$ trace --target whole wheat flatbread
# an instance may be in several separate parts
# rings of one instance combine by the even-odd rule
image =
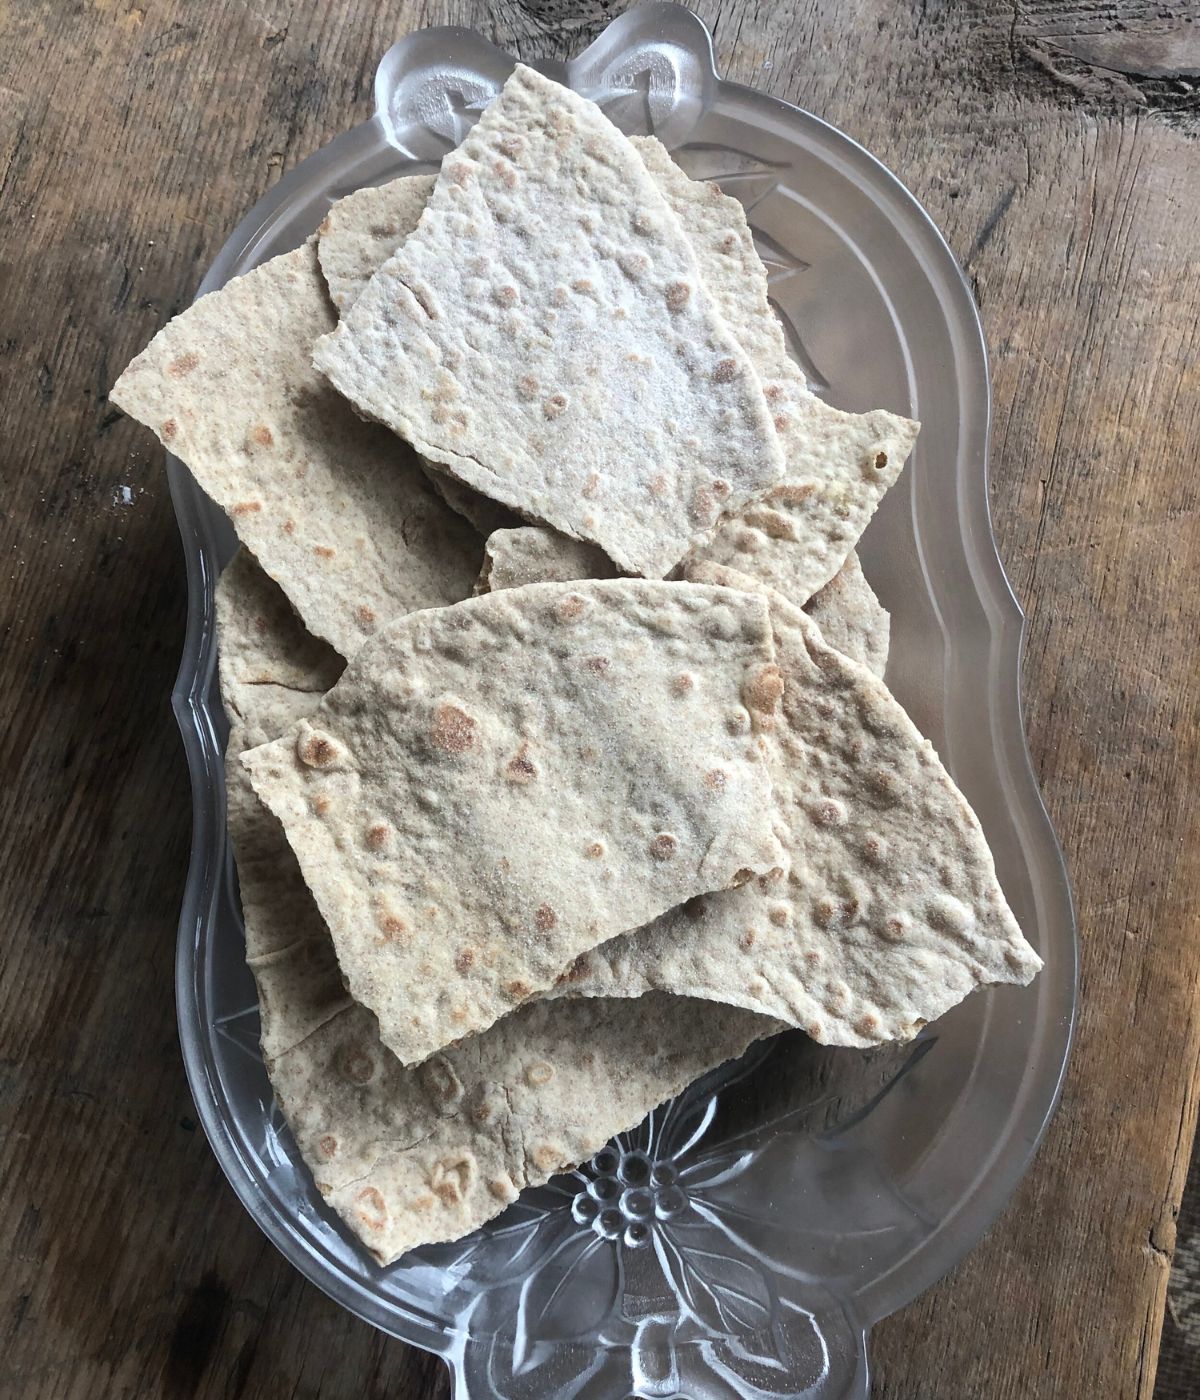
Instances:
[[[479,568],[481,546],[468,526],[435,495],[410,452],[384,429],[362,422],[311,366],[311,346],[335,321],[310,243],[226,284],[169,322],[126,370],[111,393],[114,403],[154,430],[164,445],[184,460],[203,489],[223,508],[262,566],[282,586],[309,628],[349,657],[386,620],[416,609],[448,604],[468,595]]]
[[[899,474],[915,442],[919,424],[882,410],[853,415],[831,407],[811,392],[798,365],[788,356],[782,328],[769,303],[767,273],[756,251],[742,205],[711,183],[690,180],[652,136],[631,139],[677,216],[695,250],[703,278],[725,320],[753,362],[773,412],[785,456],[784,480],[742,509],[729,512],[713,538],[696,546],[691,557],[729,565],[760,579],[800,604],[833,578],[862,533],[883,496]]]
[[[566,582],[576,580],[613,578],[618,573],[612,560],[596,546],[564,535],[548,527],[525,526],[495,531],[486,539],[483,565],[475,587],[476,594],[495,592],[536,582]]]
[[[749,356],[770,400],[785,457],[785,479],[723,521],[714,537],[694,551],[696,558],[727,564],[761,579],[794,601],[803,602],[834,577],[911,451],[919,425],[883,410],[851,415],[826,404],[809,390],[799,368],[788,355],[782,329],[769,303],[766,271],[758,257],[742,206],[710,183],[689,180],[655,138],[630,138],[675,214],[696,255],[702,277],[731,331]],[[430,187],[428,177],[404,177],[384,186],[352,195],[336,204],[321,233],[321,259],[337,266],[344,305],[351,306],[379,268],[414,230]],[[448,488],[435,481],[451,504],[485,534],[514,523],[497,517],[498,507],[469,487]]]
[[[595,541],[627,572],[660,578],[714,526],[721,509],[733,509],[780,478],[784,464],[769,411],[752,365],[714,308],[688,240],[633,147],[594,104],[520,64],[459,149],[448,155],[417,229],[376,273],[335,332],[317,342],[314,362],[363,413],[390,426],[468,485],[572,536]]]
[[[632,1000],[544,1003],[523,1009],[416,1070],[402,1068],[380,1040],[375,1017],[349,999],[340,979],[331,939],[278,822],[257,799],[237,755],[239,746],[275,729],[282,708],[312,713],[326,674],[314,638],[308,647],[287,614],[271,605],[272,584],[244,554],[218,584],[221,674],[235,685],[236,700],[226,691],[226,705],[237,714],[228,749],[229,831],[237,860],[248,955],[260,992],[264,1059],[281,1108],[322,1194],[382,1264],[419,1245],[457,1238],[501,1212],[520,1190],[588,1157],[610,1136],[633,1127],[646,1112],[722,1061],[739,1056],[751,1041],[779,1027],[733,1008],[654,995]],[[316,659],[308,673],[293,659],[272,674],[269,660],[305,652]],[[254,683],[225,658],[253,658]]]
[[[404,176],[381,187],[365,187],[335,202],[318,231],[318,258],[330,294],[340,316],[349,311],[375,272],[414,231],[435,184],[434,175]],[[523,523],[514,512],[452,476],[437,465],[421,457],[422,466],[435,490],[454,511],[467,519],[482,536]]]
[[[791,871],[697,900],[580,958],[559,985],[559,993],[639,996],[651,989],[676,991],[737,1005],[800,1027],[823,1043],[862,1046],[909,1038],[980,985],[1029,982],[1042,964],[1021,933],[998,885],[991,855],[977,820],[931,747],[877,677],[827,645],[804,611],[772,594],[771,613],[784,689],[781,718],[767,741]],[[705,581],[736,585],[734,572],[703,564],[694,573]]]
[[[373,274],[415,229],[437,181],[434,175],[403,176],[383,186],[364,187],[334,202],[318,230],[317,247],[319,262],[330,296],[340,316],[350,310]]]
[[[284,738],[243,755],[256,791],[281,821],[330,930],[354,998],[379,1015],[383,1039],[404,1063],[417,1062],[453,1039],[481,1030],[557,977],[575,955],[692,897],[779,866],[770,785],[755,728],[770,723],[779,687],[764,599],[729,589],[629,580],[531,585],[400,619],[362,649],[313,717]]]
[[[886,669],[890,638],[890,617],[865,578],[856,552],[851,551],[837,574],[804,604],[804,610],[818,626],[826,643],[882,678]],[[791,594],[781,594],[790,601]]]

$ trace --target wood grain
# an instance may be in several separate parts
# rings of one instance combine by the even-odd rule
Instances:
[[[529,0],[522,4],[141,0],[0,0],[0,421],[3,425],[0,617],[0,852],[0,1126],[0,1394],[37,1397],[435,1396],[447,1388],[440,1365],[354,1322],[286,1266],[235,1202],[195,1125],[177,1049],[172,1006],[173,937],[189,835],[186,775],[167,700],[182,641],[184,575],[158,451],[105,400],[116,371],[185,302],[237,217],[287,170],[368,110],[372,67],[393,39],[426,23],[470,23],[527,58],[580,49],[622,5]],[[1029,614],[1025,699],[1035,763],[1073,871],[1084,939],[1080,1036],[1061,1113],[1014,1205],[961,1269],[875,1334],[876,1393],[884,1398],[1150,1396],[1176,1215],[1196,1119],[1200,749],[1196,673],[1200,564],[1197,482],[1200,152],[1195,26],[1159,7],[1126,3],[978,5],[718,1],[700,5],[728,75],[807,106],[851,132],[891,165],[927,205],[967,268],[983,308],[996,379],[992,495],[1002,555]]]

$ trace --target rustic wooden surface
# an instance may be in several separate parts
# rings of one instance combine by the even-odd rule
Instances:
[[[0,1259],[0,1394],[18,1396],[435,1396],[446,1391],[441,1366],[350,1319],[283,1263],[234,1200],[194,1122],[173,1028],[172,953],[189,829],[186,772],[167,704],[185,618],[181,556],[157,449],[105,401],[116,371],[183,304],[240,213],[301,159],[368,111],[374,61],[403,32],[438,21],[473,24],[526,57],[581,48],[622,5],[601,0],[402,4],[391,0],[140,0],[0,0],[0,560],[0,853]],[[1151,1393],[1176,1214],[1192,1141],[1198,1077],[1197,617],[1200,612],[1197,377],[1200,23],[1127,0],[988,4],[717,0],[702,5],[726,73],[824,114],[880,154],[928,206],[968,270],[983,308],[995,370],[994,512],[1002,553],[1031,620],[1024,682],[1035,763],[1072,867],[1083,929],[1082,1019],[1063,1110],[1014,1205],[962,1268],[875,1334],[876,1392],[883,1397],[1146,1397]]]

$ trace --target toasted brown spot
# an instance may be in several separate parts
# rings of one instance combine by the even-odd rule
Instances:
[[[802,505],[813,493],[816,487],[812,482],[801,484],[785,484],[774,489],[770,494],[769,499],[790,506]]]
[[[726,789],[728,780],[726,772],[722,769],[717,768],[706,773],[703,780],[706,787],[715,792],[721,792]]]
[[[443,752],[454,755],[462,754],[472,748],[476,741],[476,725],[474,720],[460,708],[447,702],[439,705],[435,711],[430,736],[432,745]]]
[[[330,798],[323,794],[319,794],[313,799],[312,808],[315,814],[320,817],[326,815],[331,806],[331,802]]]
[[[752,929],[747,929],[741,936],[739,940],[739,947],[744,951],[749,951],[754,945],[756,938],[756,930]]]
[[[768,912],[768,916],[771,922],[777,926],[781,927],[785,927],[789,924],[791,916],[788,907],[784,905],[773,905]]]
[[[736,248],[738,241],[736,234],[731,232],[726,234],[722,241],[721,246],[722,251],[726,253],[730,253]]]
[[[336,554],[336,549],[332,547],[318,545],[313,548],[314,554],[323,559],[332,559]]]
[[[505,990],[511,998],[518,1001],[523,1000],[532,995],[534,989],[522,981],[518,979],[509,982],[506,986]]]
[[[670,833],[658,833],[650,843],[650,850],[653,857],[658,860],[665,861],[673,857],[678,848],[678,839]]]
[[[572,281],[572,286],[575,291],[581,293],[586,293],[590,292],[594,289],[592,281],[586,278],[579,278]]]
[[[543,414],[548,419],[554,419],[561,415],[568,405],[567,396],[561,393],[556,393],[548,398],[543,404]]]
[[[819,1042],[822,1038],[823,1032],[822,1024],[818,1021],[813,1021],[807,1028],[807,1032],[811,1038]]]
[[[827,799],[816,804],[812,814],[814,821],[820,825],[834,827],[844,824],[846,817],[845,810],[841,803],[833,799]]]
[[[764,387],[764,396],[769,403],[776,403],[783,395],[783,387],[777,383],[770,383]]]
[[[359,624],[364,630],[368,630],[372,629],[376,621],[376,615],[372,609],[366,604],[360,604],[355,607],[354,612],[355,617]]]
[[[450,1061],[443,1054],[435,1054],[418,1067],[417,1074],[418,1082],[435,1108],[444,1112],[453,1112],[457,1109],[463,1097],[463,1086]]]
[[[301,736],[298,743],[297,752],[299,758],[307,766],[318,768],[329,768],[337,761],[339,754],[338,746],[331,738],[316,732],[309,732],[307,737]]]
[[[464,187],[471,180],[471,167],[463,161],[457,161],[442,169],[456,187]]]
[[[589,956],[585,953],[576,958],[566,971],[559,975],[556,980],[556,985],[575,982],[584,977],[589,967]]]
[[[356,1196],[357,1209],[356,1214],[359,1220],[371,1230],[382,1230],[387,1224],[388,1214],[384,1199],[376,1187],[364,1187]]]
[[[687,696],[695,687],[695,678],[691,673],[681,672],[672,679],[670,688],[673,694],[678,697]]]
[[[519,181],[518,175],[510,163],[504,160],[498,160],[493,163],[494,172],[504,185],[510,189],[515,189]]]
[[[758,668],[743,688],[743,699],[749,709],[760,714],[770,715],[775,709],[783,694],[784,684],[779,667],[772,662]]]
[[[605,852],[605,848],[602,842],[596,841],[588,845],[585,851],[585,855],[589,858],[594,859],[602,858]]]
[[[582,495],[588,499],[593,499],[597,493],[600,483],[600,478],[597,473],[593,472],[589,474],[582,491]]]
[[[274,443],[273,435],[269,427],[264,424],[257,424],[251,430],[251,438],[257,444],[263,447],[271,447]]]
[[[523,784],[534,780],[537,776],[537,768],[528,755],[529,745],[523,742],[518,752],[509,762],[506,766],[505,773],[509,781]]]
[[[598,675],[605,675],[611,669],[611,662],[609,658],[602,656],[591,656],[583,659],[582,665],[587,670]]]
[[[500,152],[511,160],[517,157],[523,149],[523,140],[515,134],[506,134],[499,139],[497,145]]]
[[[487,1189],[492,1196],[508,1205],[516,1200],[519,1194],[515,1185],[511,1178],[507,1174],[494,1178],[487,1183]]]
[[[691,288],[684,282],[674,282],[666,290],[666,301],[669,309],[673,311],[681,310],[687,303],[691,294]]]
[[[518,390],[522,396],[528,399],[532,399],[537,395],[539,388],[539,381],[532,375],[524,375],[517,382],[517,386]]]
[[[883,451],[879,451],[875,456],[874,461],[874,467],[878,470],[884,469],[888,464],[888,458],[887,453]]]
[[[454,963],[457,972],[461,975],[465,975],[474,964],[476,955],[473,948],[467,947],[460,950],[455,958]]]
[[[375,911],[377,925],[385,937],[380,942],[385,943],[404,937],[408,932],[408,926],[405,920],[398,915],[380,899]]]
[[[290,535],[294,534],[296,527],[295,520],[289,519],[283,522],[282,529],[286,534]]]
[[[566,1161],[566,1157],[561,1148],[557,1148],[549,1144],[541,1144],[534,1147],[531,1155],[538,1168],[543,1171],[552,1172]]]
[[[747,526],[758,529],[771,538],[785,540],[796,540],[796,532],[790,517],[777,511],[767,508],[761,508],[745,512],[743,520]]]
[[[773,425],[777,432],[781,433],[785,431],[790,424],[791,420],[787,414],[778,414],[773,417]]]
[[[511,285],[505,285],[494,289],[492,294],[494,302],[503,307],[510,307],[516,304],[519,295],[516,287]]]
[[[331,1134],[325,1134],[318,1141],[318,1148],[321,1155],[324,1160],[329,1160],[337,1153],[338,1143],[336,1137]]]
[[[715,478],[711,484],[711,488],[715,496],[720,500],[726,499],[729,495],[732,488],[730,482],[721,478]]]
[[[868,1013],[862,1016],[858,1023],[858,1028],[863,1035],[872,1035],[878,1030],[878,1019],[873,1015]]]
[[[713,380],[717,383],[730,383],[736,378],[738,371],[738,365],[735,359],[729,358],[719,360],[713,371]]]
[[[661,498],[666,496],[669,489],[669,482],[665,474],[659,473],[650,481],[650,491],[656,496]]]
[[[167,443],[171,442],[177,434],[178,426],[175,420],[172,418],[167,420],[161,425],[160,434],[161,439]]]
[[[235,503],[231,510],[231,514],[235,517],[241,517],[250,514],[261,512],[263,507],[261,501],[245,501]]]
[[[832,900],[822,899],[813,906],[813,919],[821,928],[828,928],[833,924],[838,914],[838,907]]]
[[[168,364],[167,369],[168,374],[177,378],[186,376],[199,365],[199,355],[194,352],[187,352]]]
[[[555,1077],[555,1070],[549,1063],[543,1060],[538,1060],[526,1067],[525,1076],[527,1083],[533,1087],[540,1087],[550,1082]]]
[[[570,594],[559,602],[556,607],[556,615],[560,621],[569,621],[577,619],[584,611],[586,604],[584,598],[577,594]]]
[[[558,922],[557,915],[553,908],[547,904],[541,904],[535,912],[535,923],[538,930],[544,933],[548,932],[554,928]]]
[[[366,1085],[373,1077],[376,1069],[375,1062],[363,1047],[356,1042],[352,1042],[343,1049],[341,1057],[341,1070],[344,1077],[356,1085]]]

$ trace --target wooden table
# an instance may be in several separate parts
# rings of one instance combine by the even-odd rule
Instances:
[[[380,53],[408,29],[448,21],[475,25],[525,58],[580,49],[621,4],[452,3],[130,0],[0,0],[0,401],[3,427],[0,616],[0,851],[0,1125],[0,1394],[18,1396],[424,1396],[445,1390],[442,1367],[345,1315],[284,1263],[235,1201],[196,1126],[177,1047],[172,998],[174,932],[189,834],[188,778],[167,701],[183,638],[184,574],[158,449],[105,400],[118,369],[183,305],[238,216],[288,169],[369,110],[371,72]],[[996,378],[992,495],[1001,552],[1029,615],[1025,701],[1036,766],[1073,870],[1084,944],[1078,1045],[1061,1111],[1016,1202],[962,1268],[875,1334],[878,1395],[889,1397],[1149,1397],[1179,1199],[1192,1141],[1198,1079],[1197,640],[1200,587],[1197,336],[1200,199],[1196,29],[1142,3],[1009,5],[746,3],[703,3],[725,73],[819,112],[876,151],[924,201],[966,267],[983,309]]]

